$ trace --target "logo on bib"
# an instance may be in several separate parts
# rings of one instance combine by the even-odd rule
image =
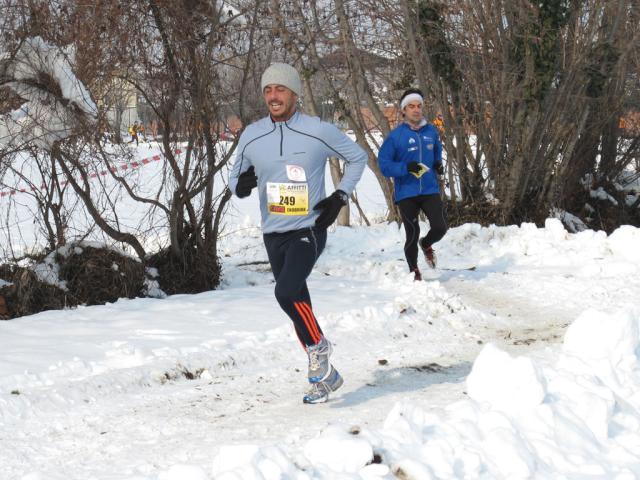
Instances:
[[[300,166],[296,165],[286,165],[287,177],[289,180],[294,181],[302,182],[306,181],[306,176],[304,168]]]

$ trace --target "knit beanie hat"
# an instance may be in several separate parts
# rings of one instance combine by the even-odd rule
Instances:
[[[283,63],[273,63],[263,73],[261,80],[261,88],[263,92],[266,86],[270,84],[275,84],[287,87],[297,95],[300,96],[302,88],[300,77],[297,71],[293,66]]]

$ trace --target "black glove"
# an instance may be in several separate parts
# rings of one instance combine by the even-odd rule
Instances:
[[[348,201],[348,196],[343,190],[336,190],[329,196],[317,203],[313,208],[315,210],[321,210],[320,216],[316,219],[315,226],[321,229],[327,229],[330,225],[334,223],[342,207],[346,205]]]
[[[407,164],[407,168],[410,173],[413,173],[418,174],[421,172],[421,168],[419,164],[416,162],[411,162]]]
[[[257,176],[255,175],[255,171],[254,166],[252,166],[239,176],[236,188],[236,194],[239,198],[243,198],[249,196],[253,188],[257,186]]]
[[[442,163],[437,163],[436,165],[435,163],[433,167],[434,169],[438,175],[444,175],[445,172],[444,167]]]

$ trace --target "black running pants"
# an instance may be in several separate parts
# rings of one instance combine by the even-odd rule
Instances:
[[[281,233],[270,233],[263,236],[270,264],[276,281],[275,296],[281,307],[293,322],[297,336],[304,347],[317,344],[323,334],[312,310],[311,301],[306,281],[325,246],[327,238],[327,232],[323,229],[308,228],[300,230]]]
[[[443,204],[439,194],[429,194],[403,199],[397,203],[401,216],[406,236],[404,251],[409,270],[412,271],[417,268],[418,248],[418,243],[420,234],[419,219],[419,214],[422,210],[427,217],[430,225],[430,229],[427,234],[425,242],[427,246],[431,246],[442,238],[445,234],[447,230]]]

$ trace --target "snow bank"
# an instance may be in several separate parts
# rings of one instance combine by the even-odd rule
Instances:
[[[640,335],[640,311],[631,308],[610,314],[590,310],[583,313],[567,330],[562,351],[553,365],[527,357],[513,357],[492,344],[486,345],[476,360],[467,379],[468,399],[449,405],[443,414],[436,414],[411,402],[399,402],[394,406],[380,430],[361,431],[341,425],[331,425],[304,446],[304,458],[297,462],[288,459],[281,450],[274,447],[240,446],[222,447],[214,459],[214,478],[226,479],[315,478],[401,478],[424,479],[475,478],[582,478],[590,476],[601,478],[632,479],[640,477]]]
[[[575,268],[571,275],[592,278],[597,274],[601,279],[618,276],[622,274],[639,274],[640,270],[640,229],[630,226],[620,227],[609,236],[603,231],[586,230],[573,234],[567,231],[559,219],[551,218],[546,220],[544,228],[539,228],[533,223],[524,223],[520,226],[495,227],[483,227],[477,224],[466,224],[449,231],[443,241],[449,245],[449,256],[474,260],[474,266],[484,271],[496,271],[534,266],[547,269],[555,269],[559,272],[569,267]]]
[[[209,478],[206,472],[200,467],[188,465],[174,465],[166,471],[159,474],[158,480],[208,480]]]
[[[479,402],[513,414],[517,414],[540,405],[544,400],[546,393],[546,381],[539,367],[529,358],[523,357],[513,358],[507,353],[489,343],[475,361],[472,371],[467,380],[468,393],[470,397]]]
[[[213,462],[212,472],[214,477],[219,480],[255,480],[288,478],[292,479],[306,479],[310,478],[298,469],[295,465],[279,448],[274,446],[262,447],[251,445],[240,445],[236,446],[222,446]]]
[[[613,254],[621,257],[631,262],[635,262],[637,266],[640,265],[640,229],[628,225],[624,225],[615,230],[608,238],[608,245]]]
[[[594,475],[603,478],[636,478],[640,473],[640,463],[636,448],[640,443],[640,393],[639,327],[640,313],[636,309],[612,314],[587,310],[572,324],[566,334],[562,354],[555,365],[543,365],[529,358],[514,358],[492,345],[487,345],[475,362],[467,383],[470,400],[451,405],[444,418],[433,416],[412,405],[397,404],[387,419],[383,432],[395,440],[385,443],[387,457],[395,467],[408,473],[427,472],[426,478],[541,478]]]

